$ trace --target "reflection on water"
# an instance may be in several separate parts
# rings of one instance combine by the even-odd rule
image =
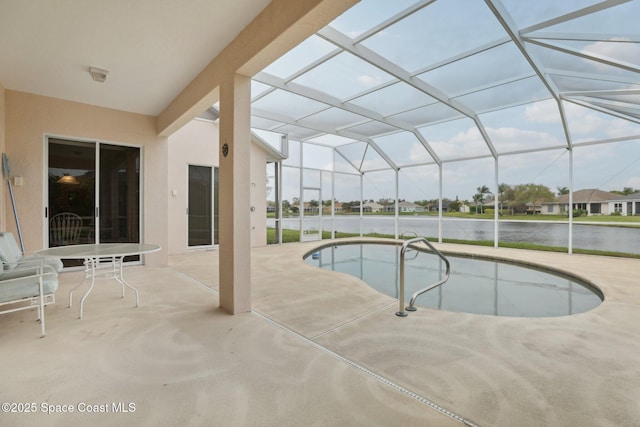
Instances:
[[[538,270],[505,263],[457,257],[449,257],[451,265],[451,277],[445,284],[418,297],[415,305],[452,311],[503,316],[530,317],[563,316],[591,310],[601,303],[601,298],[590,289],[573,280]],[[400,246],[371,244],[350,244],[326,248],[307,258],[306,262],[319,267],[349,274],[359,278],[378,291],[394,298],[398,297],[398,264]],[[444,263],[431,253],[411,251],[405,257],[405,295],[407,299],[415,292],[441,279],[445,272]]]
[[[573,224],[573,248],[591,249],[640,254],[640,227],[630,228]],[[550,246],[568,247],[569,229],[567,224],[544,222],[518,221],[499,221],[499,242],[527,242]],[[443,238],[470,240],[494,240],[494,223],[490,220],[456,219],[444,218],[443,225]],[[405,231],[411,231],[421,236],[438,237],[438,218],[418,216],[411,217],[403,216],[399,220],[399,234]],[[365,216],[362,225],[363,234],[375,232],[385,234],[394,235],[395,231],[394,218],[390,216]],[[359,216],[337,216],[333,221],[335,231],[354,233],[360,233]],[[299,229],[299,218],[285,218],[282,227],[290,229]],[[322,223],[323,230],[332,230],[332,221],[330,217],[325,217]],[[267,222],[273,227],[273,219]]]

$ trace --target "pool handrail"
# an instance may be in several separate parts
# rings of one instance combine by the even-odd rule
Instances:
[[[404,270],[405,254],[409,246],[416,243],[424,242],[429,249],[445,262],[446,270],[445,275],[443,279],[423,289],[417,291],[412,295],[409,306],[405,307],[407,311],[416,311],[415,302],[416,298],[422,294],[443,284],[449,279],[450,271],[450,265],[449,260],[426,239],[426,237],[417,237],[408,240],[403,243],[400,253],[399,284],[399,311],[395,314],[400,317],[406,317],[407,315],[404,305]]]

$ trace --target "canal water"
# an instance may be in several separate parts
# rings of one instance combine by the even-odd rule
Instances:
[[[627,227],[579,224],[573,223],[573,248],[588,249],[640,254],[640,227],[631,228]],[[525,242],[551,246],[568,247],[569,227],[567,223],[557,223],[545,221],[499,221],[499,242]],[[361,227],[359,216],[336,216],[332,222],[331,217],[323,217],[322,231],[330,231],[332,228],[339,232],[358,233],[362,230],[363,234],[376,233],[393,235],[395,231],[394,217],[369,215],[363,218]],[[494,240],[494,222],[490,220],[483,220],[452,218],[443,218],[442,226],[443,238],[471,240]],[[405,232],[414,233],[419,236],[438,237],[438,219],[433,217],[417,216],[400,216],[399,221],[399,234]],[[282,228],[300,230],[300,218],[284,218]],[[316,228],[320,226],[316,218],[305,218],[305,226]],[[268,219],[268,226],[274,227],[274,219]]]

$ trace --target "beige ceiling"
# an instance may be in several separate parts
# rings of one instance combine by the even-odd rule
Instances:
[[[111,0],[107,1],[87,0],[0,0],[0,81],[6,89],[26,92],[154,116],[158,115],[205,66],[247,25],[269,4],[269,0]],[[107,80],[103,84],[93,81],[88,71],[91,66],[109,70]]]

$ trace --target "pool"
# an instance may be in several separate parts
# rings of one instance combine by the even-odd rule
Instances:
[[[448,255],[451,266],[451,276],[445,284],[418,297],[415,305],[419,307],[428,307],[451,311],[500,316],[523,317],[545,317],[564,316],[588,311],[598,306],[604,300],[601,292],[593,286],[574,277],[570,277],[561,273],[508,262]],[[398,298],[400,246],[393,244],[354,243],[330,246],[320,249],[305,257],[306,262],[318,267],[349,274],[359,278],[378,291],[394,298]],[[408,250],[405,257],[405,297],[408,301],[413,293],[441,279],[445,273],[444,263],[433,253],[414,250]]]

